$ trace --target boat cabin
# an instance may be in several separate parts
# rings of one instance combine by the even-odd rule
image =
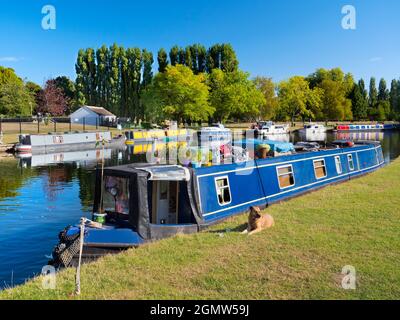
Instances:
[[[177,165],[163,166],[152,166],[148,164],[138,164],[113,167],[105,169],[103,175],[103,183],[96,184],[94,212],[103,212],[107,214],[107,222],[122,227],[130,227],[144,239],[156,239],[165,237],[169,234],[184,233],[190,233],[198,231],[196,219],[190,206],[191,190],[191,174],[189,169]],[[102,181],[100,169],[97,174],[97,181]]]

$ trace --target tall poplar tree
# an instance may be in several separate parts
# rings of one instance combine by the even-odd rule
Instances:
[[[120,47],[115,43],[110,49],[109,70],[108,81],[109,93],[109,97],[108,106],[112,112],[117,113],[120,108],[119,106],[121,98],[120,91]]]
[[[108,102],[108,98],[107,94],[108,86],[107,80],[108,76],[108,69],[109,51],[107,47],[104,45],[96,51],[97,69],[97,102],[98,106],[105,107],[106,109]]]
[[[172,47],[169,54],[170,60],[171,65],[174,66],[179,63],[179,47],[177,46],[173,46],[175,47]]]
[[[400,95],[400,91],[399,82],[395,79],[393,79],[391,83],[390,96],[390,100],[391,108],[393,113],[393,117],[397,119],[399,115],[399,109]]]
[[[162,73],[165,72],[166,68],[168,65],[168,57],[166,52],[162,47],[158,52],[158,59],[157,57],[159,67],[158,70],[158,71]]]
[[[197,45],[197,65],[198,73],[202,73],[206,72],[207,55],[207,51],[205,47],[202,45]]]

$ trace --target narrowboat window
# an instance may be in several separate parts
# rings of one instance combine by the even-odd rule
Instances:
[[[353,157],[350,153],[348,156],[348,162],[350,171],[354,171],[355,167],[354,166],[354,162]]]
[[[338,156],[336,156],[335,159],[336,170],[338,174],[342,174],[343,171],[340,157]]]
[[[290,166],[278,167],[277,169],[278,175],[279,187],[282,189],[287,188],[294,185],[295,184],[293,168],[292,165],[288,165]]]
[[[314,165],[314,169],[316,178],[319,179],[323,178],[327,176],[327,173],[325,164],[325,160],[321,159],[322,160],[315,160],[313,161]]]
[[[231,203],[231,194],[229,182],[228,177],[223,177],[219,178],[215,178],[217,179],[215,181],[217,194],[219,205],[224,206],[222,205],[227,205]]]
[[[129,214],[129,179],[125,178],[118,177],[112,176],[106,176],[104,180],[103,207],[104,211],[113,212],[124,214]]]

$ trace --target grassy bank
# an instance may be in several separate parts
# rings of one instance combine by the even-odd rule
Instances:
[[[400,299],[400,293],[400,160],[372,174],[343,184],[328,187],[322,190],[270,207],[267,211],[275,217],[276,226],[272,229],[250,237],[239,234],[245,225],[246,215],[238,216],[206,232],[190,236],[181,236],[165,240],[115,256],[106,257],[95,263],[82,267],[82,299],[306,299]],[[41,289],[41,278],[36,279],[23,286],[0,293],[0,299],[73,299],[74,283],[74,270],[65,270],[57,276],[57,290],[50,291]],[[344,290],[341,286],[341,270],[344,265],[353,265],[357,272],[357,290]]]

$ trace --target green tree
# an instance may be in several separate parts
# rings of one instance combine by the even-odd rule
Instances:
[[[379,83],[378,96],[378,101],[385,101],[389,100],[389,92],[387,88],[387,85],[385,79],[381,78]]]
[[[206,63],[207,72],[210,73],[215,69],[221,69],[221,46],[220,44],[216,44],[209,48],[207,52]]]
[[[23,80],[19,77],[12,68],[0,67],[0,114],[8,116],[27,116],[32,114],[32,112],[36,105],[35,98],[35,91],[39,90],[36,84],[30,83],[25,84]]]
[[[158,70],[160,72],[165,72],[166,68],[168,65],[168,57],[166,52],[163,48],[159,50],[158,55],[158,59],[157,57],[159,67]]]
[[[385,79],[381,78],[379,83],[378,92],[378,120],[381,121],[390,120],[392,115],[392,112],[389,97],[390,99],[390,94],[388,88],[387,90],[387,85]]]
[[[259,115],[260,119],[274,119],[277,111],[278,105],[278,99],[276,95],[275,89],[275,85],[272,80],[272,78],[260,77],[256,77],[254,80],[257,89],[263,94],[265,99],[265,103],[260,109]]]
[[[138,48],[128,48],[127,51],[128,61],[128,65],[129,101],[128,115],[137,121],[141,117],[140,94],[141,83],[143,64],[143,59],[141,50]],[[145,80],[148,81],[148,79]]]
[[[196,52],[194,51],[192,46],[188,46],[187,48],[186,46],[185,52],[184,65],[188,67],[196,74],[197,74],[197,67],[196,56]],[[195,61],[192,60],[194,59]],[[193,52],[193,56],[192,54]]]
[[[109,59],[109,49],[104,45],[96,51],[97,71],[96,70],[97,80],[97,102],[98,106],[105,107],[105,109],[108,105],[108,77],[109,67],[108,63]]]
[[[32,93],[27,89],[23,83],[15,82],[11,82],[0,85],[0,114],[12,117],[19,116],[30,116],[33,108],[35,105],[35,101]]]
[[[341,86],[339,82],[331,80],[323,80],[319,87],[324,91],[322,102],[323,102],[323,109],[322,109],[325,120],[352,120],[353,116],[352,117],[351,104],[351,100],[346,97]]]
[[[75,89],[76,87],[76,104],[80,106],[85,105],[87,101],[89,102],[87,99],[89,90],[88,87],[87,81],[88,77],[88,69],[85,57],[85,51],[81,48],[78,53],[77,60],[76,65],[75,63],[76,75],[77,75]]]
[[[353,118],[357,120],[363,120],[367,119],[368,115],[368,102],[367,93],[365,89],[365,85],[363,80],[361,79],[354,87],[353,91],[351,95],[352,103],[352,108]]]
[[[236,54],[233,48],[230,44],[223,44],[221,47],[221,69],[226,72],[234,72],[238,70],[238,64],[239,64],[237,59]]]
[[[54,79],[54,84],[63,91],[63,92],[65,96],[66,97],[72,100],[75,96],[75,86],[74,82],[67,77],[65,76],[60,76]]]
[[[197,68],[198,73],[202,73],[206,72],[206,71],[207,51],[205,47],[199,44],[197,46]]]
[[[318,112],[312,112],[317,119],[332,120],[352,120],[352,102],[350,98],[354,88],[354,81],[353,76],[349,73],[345,74],[340,68],[336,68],[329,70],[320,68],[315,72],[307,77],[307,80],[310,84],[310,89],[319,88],[323,90],[322,106]]]
[[[118,114],[122,116],[127,116],[131,106],[130,103],[130,93],[131,95],[129,84],[130,86],[129,69],[129,60],[127,51],[123,47],[119,47],[119,56],[118,54],[119,61],[120,85],[119,107]]]
[[[120,91],[121,86],[120,82],[121,78],[120,59],[120,55],[121,51],[120,47],[115,43],[110,49],[109,67],[108,82],[107,80],[109,93],[108,106],[111,110],[113,112],[118,114],[120,107],[121,96]]]
[[[213,114],[214,110],[208,103],[208,88],[206,84],[206,80],[204,74],[195,75],[191,69],[185,66],[179,64],[175,66],[167,66],[165,73],[158,73],[155,77],[153,82],[145,93],[146,97],[145,99],[148,105],[158,108],[158,110],[153,110],[153,113],[161,113],[170,118],[181,122],[185,120],[191,120],[195,121],[206,120]],[[152,99],[152,103],[148,100]]]
[[[169,54],[170,60],[171,65],[174,66],[179,63],[179,54],[180,50],[178,46],[173,46],[175,47],[172,47]]]
[[[249,78],[249,74],[239,70],[235,72],[227,73],[219,69],[214,69],[208,77],[208,82],[210,89],[210,104],[214,107],[215,111],[214,118],[219,121],[223,122],[232,117],[240,119],[258,117],[262,106],[266,103],[264,95],[257,89],[255,84]]]
[[[87,99],[89,104],[92,105],[96,105],[97,103],[97,89],[96,68],[96,57],[95,50],[89,47],[86,51],[86,60],[88,71],[88,78],[87,80],[88,92],[89,90]]]
[[[144,49],[142,53],[143,65],[143,74],[141,86],[140,91],[140,95],[144,92],[147,87],[152,83],[153,77],[152,65],[154,64],[153,54]],[[143,100],[142,102],[140,98],[140,117],[143,121],[145,118],[145,112],[146,108],[144,107]]]
[[[303,77],[299,76],[295,76],[286,81],[281,82],[278,87],[278,92],[279,104],[278,117],[282,120],[294,120],[299,117],[303,119],[316,117],[316,113],[320,110],[322,104],[323,92],[320,88],[316,87],[314,89],[310,89],[308,81]],[[314,111],[311,110],[310,106],[313,106]]]
[[[11,83],[23,84],[23,80],[19,77],[16,74],[13,68],[7,68],[0,66],[0,86]]]
[[[32,96],[34,100],[34,104],[32,107],[32,114],[37,113],[37,110],[39,101],[39,97],[41,90],[42,92],[42,87],[39,85],[31,81],[27,81],[25,85],[26,89],[29,91]]]
[[[373,76],[370,80],[369,91],[369,115],[371,118],[375,118],[377,115],[378,109],[377,111],[378,97],[378,92],[376,86],[376,81],[374,77]]]
[[[392,117],[393,119],[397,119],[399,114],[400,91],[400,89],[399,82],[395,79],[393,79],[391,83],[391,87],[389,97],[392,113]]]

